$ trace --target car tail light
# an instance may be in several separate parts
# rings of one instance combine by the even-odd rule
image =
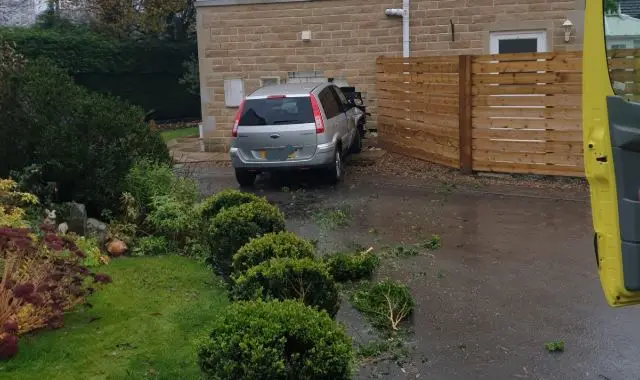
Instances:
[[[315,96],[311,95],[310,97],[313,114],[316,128],[316,133],[319,134],[324,133],[325,130],[323,121],[319,105],[317,100]]]
[[[282,99],[287,97],[284,95],[270,95],[272,96],[268,96],[267,99]]]
[[[240,105],[237,111],[232,131],[232,137],[237,137],[238,133],[238,128],[240,120],[243,110],[245,101],[243,100]]]

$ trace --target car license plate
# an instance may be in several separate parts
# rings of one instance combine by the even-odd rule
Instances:
[[[263,159],[267,159],[268,158],[267,151],[263,150],[259,151],[258,150],[258,154],[259,158]],[[294,151],[287,156],[287,159],[291,159],[296,157],[296,151]]]

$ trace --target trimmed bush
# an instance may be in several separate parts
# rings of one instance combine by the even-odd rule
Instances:
[[[297,301],[268,302],[260,301],[235,303],[226,308],[214,325],[209,337],[200,346],[198,352],[198,361],[205,379],[233,379],[244,380],[263,379],[278,380],[301,379],[319,379],[344,380],[351,379],[354,359],[351,340],[346,334],[343,328],[325,314],[314,310]]]
[[[216,194],[205,199],[200,206],[200,211],[202,218],[207,219],[215,217],[222,209],[238,206],[242,204],[253,202],[258,202],[262,201],[266,202],[266,198],[262,198],[250,193],[247,193],[229,189],[230,190],[224,190]]]
[[[327,270],[325,264],[308,259],[276,258],[253,267],[235,279],[234,294],[236,298],[244,300],[257,299],[297,299],[308,305],[325,311],[333,318],[339,309],[340,300],[339,291],[336,283]]]
[[[281,232],[279,233],[271,233],[252,240],[241,248],[238,251],[233,257],[233,271],[237,273],[241,273],[254,266],[274,258],[314,258],[314,248],[312,244],[293,233],[287,232]]]
[[[338,253],[330,255],[324,258],[329,270],[329,271],[336,281],[342,282],[349,281],[356,281],[371,278],[375,270],[379,265],[380,261],[379,257],[375,254],[371,252],[361,252],[363,253],[352,254]]]
[[[384,280],[373,285],[367,284],[360,288],[352,297],[352,303],[355,308],[363,313],[376,327],[398,330],[400,322],[406,319],[412,312],[415,306],[415,302],[408,287],[400,283],[390,280]]]
[[[252,239],[263,235],[267,233],[284,231],[285,227],[284,214],[274,206],[264,201],[255,201],[234,207],[222,209],[211,221],[208,230],[208,239],[211,249],[207,262],[215,267],[222,275],[227,276],[231,273],[232,256],[244,245]]]

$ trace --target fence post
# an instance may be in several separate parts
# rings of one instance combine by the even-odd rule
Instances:
[[[459,58],[459,152],[460,170],[465,174],[473,174],[473,166],[472,131],[472,56],[468,55],[461,55]]]

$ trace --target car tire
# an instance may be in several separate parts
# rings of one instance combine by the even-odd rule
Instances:
[[[240,170],[236,169],[235,172],[236,179],[238,183],[241,187],[251,187],[254,185],[257,175],[256,173],[252,173],[244,170]]]
[[[341,147],[337,146],[334,153],[334,158],[332,163],[327,170],[327,176],[328,180],[331,184],[335,184],[341,181],[343,174],[343,156]]]
[[[355,137],[354,137],[350,151],[353,153],[358,154],[356,153],[361,153],[363,145],[362,139],[361,135],[359,131],[356,131]]]

